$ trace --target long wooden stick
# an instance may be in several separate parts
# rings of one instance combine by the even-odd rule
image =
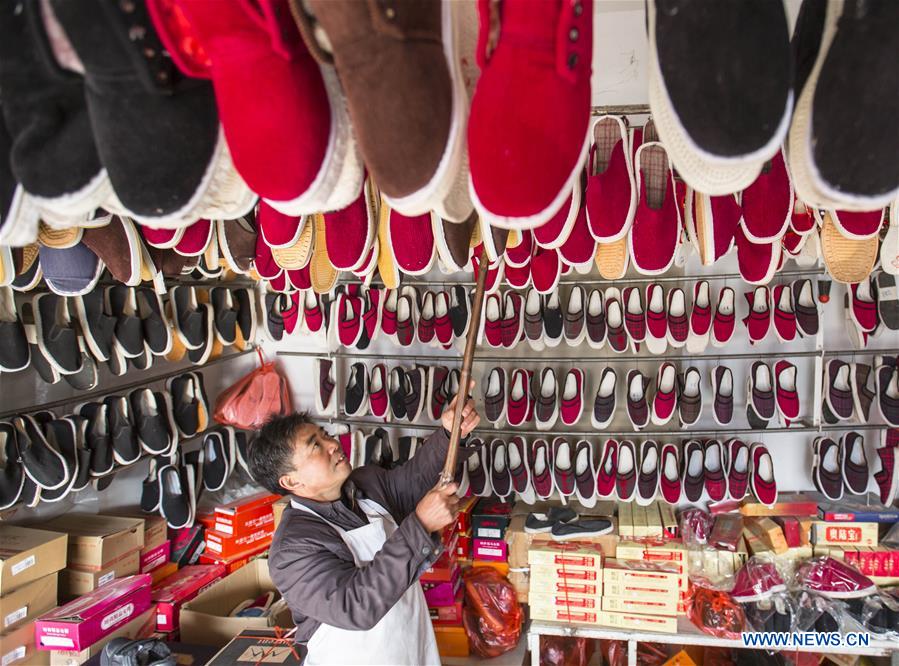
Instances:
[[[467,398],[475,349],[480,327],[486,281],[489,265],[486,248],[482,246],[478,264],[479,268],[474,297],[471,309],[469,325],[460,373],[459,389],[454,410],[452,428],[450,432],[449,443],[445,465],[440,478],[441,485],[450,484],[454,479],[459,443],[461,439],[461,433],[462,415]]]

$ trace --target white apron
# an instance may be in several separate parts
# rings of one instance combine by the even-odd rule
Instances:
[[[389,666],[411,665],[416,666],[439,665],[441,662],[422,587],[414,582],[396,603],[373,628],[366,630],[349,630],[323,624],[316,629],[307,644],[308,652],[304,666],[382,665]],[[357,566],[370,562],[380,550],[386,540],[398,527],[385,508],[370,500],[360,499],[358,503],[370,521],[367,525],[348,531],[326,520],[309,508],[297,502],[291,501],[293,507],[321,518],[336,530],[352,553]]]

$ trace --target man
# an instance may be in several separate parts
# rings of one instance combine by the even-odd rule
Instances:
[[[351,469],[338,441],[301,414],[275,419],[264,426],[249,450],[249,466],[256,481],[272,492],[289,495],[291,499],[273,539],[268,560],[271,578],[291,609],[297,629],[296,640],[308,649],[304,666],[320,664],[440,664],[440,660],[423,593],[417,581],[442,553],[439,531],[455,521],[458,510],[457,484],[438,486],[438,478],[445,464],[456,396],[441,417],[442,427],[419,446],[410,462],[391,470],[372,465]],[[481,422],[472,400],[466,398],[461,431],[464,438]]]

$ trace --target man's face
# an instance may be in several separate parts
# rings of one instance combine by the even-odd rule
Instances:
[[[312,499],[325,500],[332,500],[339,497],[340,488],[351,472],[351,467],[338,441],[318,426],[308,424],[303,426],[296,432],[294,441],[293,470],[280,478],[282,486],[293,494]]]

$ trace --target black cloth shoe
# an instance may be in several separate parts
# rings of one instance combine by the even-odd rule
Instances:
[[[117,319],[111,315],[106,304],[105,292],[101,289],[94,289],[86,294],[73,298],[75,309],[81,328],[82,334],[91,352],[98,361],[105,361],[109,360],[114,340]]]
[[[79,368],[75,373],[62,375],[62,378],[73,388],[78,391],[86,391],[95,388],[98,384],[99,380],[97,364],[94,358],[88,351],[87,347],[83,338],[78,338],[78,344],[80,361]]]
[[[107,418],[109,434],[115,461],[121,465],[127,465],[135,462],[141,457],[141,448],[135,427],[131,419],[131,412],[129,401],[123,396],[109,396],[103,401],[107,408]]]
[[[43,490],[55,490],[66,484],[69,479],[69,470],[65,459],[60,452],[51,446],[38,424],[31,416],[22,416],[14,418],[13,423],[16,430],[16,434],[18,449],[26,475]]]
[[[86,418],[76,415],[66,417],[74,422],[76,438],[77,472],[70,489],[71,492],[77,492],[84,489],[90,484],[91,478],[91,465],[92,453],[86,446],[88,422]]]
[[[142,322],[138,315],[136,294],[134,288],[121,285],[117,285],[106,288],[106,303],[109,313],[115,320],[115,342],[126,358],[133,358],[143,354],[145,347]]]
[[[264,298],[265,300],[266,325],[267,331],[271,339],[276,342],[281,340],[285,331],[284,321],[282,313],[282,308],[288,307],[290,298],[284,294],[276,293],[266,293]]]
[[[172,401],[172,416],[180,435],[187,438],[195,436],[200,429],[199,410],[199,403],[196,396],[194,379],[190,374],[186,373],[170,379],[167,387]]]
[[[222,428],[207,432],[203,441],[202,481],[205,489],[211,492],[219,490],[224,486],[233,469],[235,461],[235,444],[234,431],[229,428]]]
[[[200,346],[194,349],[187,349],[187,358],[195,365],[202,365],[209,359],[215,342],[214,331],[214,314],[212,306],[207,303],[202,303],[198,305],[201,316],[202,332],[202,337]]]
[[[194,287],[177,286],[172,288],[170,298],[175,330],[184,346],[189,350],[200,348],[203,344],[207,328],[207,323],[204,318],[204,314],[198,304],[196,291]]]
[[[232,296],[237,312],[237,324],[241,339],[244,346],[254,342],[256,334],[257,321],[256,316],[256,303],[254,293],[251,289],[237,289],[232,291]]]
[[[0,510],[5,510],[11,507],[20,499],[25,481],[25,475],[19,453],[16,432],[12,424],[8,422],[0,422]]]
[[[27,192],[41,199],[40,205],[65,214],[86,213],[102,203],[111,190],[97,152],[85,98],[84,81],[81,76],[60,68],[52,54],[41,16],[41,2],[4,2],[0,8],[0,86],[3,90],[3,113],[13,144],[11,158],[12,172]]]
[[[35,296],[33,300],[33,309],[38,348],[52,367],[61,374],[71,374],[77,372],[80,367],[81,357],[78,345],[78,334],[72,326],[65,298],[51,293],[43,293]]]
[[[136,288],[137,313],[141,321],[143,338],[149,351],[155,356],[163,356],[171,352],[172,342],[172,335],[170,326],[166,317],[160,296],[154,290],[147,287]]]
[[[160,511],[171,529],[180,529],[191,525],[194,520],[196,499],[195,494],[195,475],[193,466],[178,466],[169,464],[163,467],[158,472],[161,491],[160,504]]]
[[[405,372],[405,405],[406,417],[409,422],[414,422],[422,412],[426,402],[427,380],[428,373],[426,368],[421,367],[417,367],[413,369]]]
[[[66,0],[51,0],[51,6],[85,69],[84,91],[98,153],[117,197],[126,210],[140,221],[162,225],[202,216],[200,205],[210,185],[216,185],[216,167],[226,150],[220,130],[214,94],[210,81],[185,77],[177,68],[161,42],[148,13],[145,0],[113,3],[97,0],[70,3]]]
[[[85,447],[91,452],[90,467],[91,477],[101,477],[111,472],[114,465],[114,460],[108,426],[106,404],[91,402],[81,406],[78,413],[87,420],[87,424],[85,436]]]
[[[406,406],[408,386],[405,370],[401,367],[397,366],[390,370],[388,384],[388,395],[392,417],[396,420],[400,420],[406,418],[407,412]]]
[[[543,318],[544,336],[548,345],[553,346],[559,342],[563,335],[564,319],[561,308],[558,291],[556,290],[545,299],[543,310]]]
[[[162,394],[156,393],[147,388],[133,390],[129,395],[131,418],[141,447],[144,452],[153,455],[163,454],[172,448],[172,434],[169,428],[169,417],[166,403],[158,401]]]
[[[225,288],[211,288],[210,297],[214,313],[214,328],[215,336],[222,345],[227,346],[233,345],[236,341],[237,335],[237,325],[238,311],[233,296],[232,290]]]
[[[82,483],[84,479],[78,470],[79,457],[78,452],[77,427],[74,421],[67,418],[50,420],[43,428],[47,440],[54,449],[59,452],[65,461],[68,471],[68,477],[66,483],[53,490],[43,489],[41,495],[41,502],[55,502],[61,500],[70,493],[75,482],[81,477]]]
[[[367,407],[368,403],[368,378],[367,369],[364,363],[358,362],[352,365],[350,371],[346,387],[344,401],[344,410],[347,415],[351,417],[361,415]]]
[[[29,366],[30,359],[30,351],[24,326],[16,311],[13,290],[8,287],[0,287],[0,341],[0,371],[7,372],[14,372],[22,370]]]
[[[448,312],[455,337],[460,338],[466,334],[469,324],[470,315],[468,294],[464,287],[460,286],[454,286],[450,292],[450,306]]]
[[[165,457],[154,457],[149,459],[147,476],[142,483],[142,490],[140,504],[141,511],[145,513],[154,513],[159,510],[160,498],[160,488],[158,472],[160,467],[166,465],[168,461]]]
[[[558,522],[554,523],[550,531],[552,539],[558,541],[562,541],[572,539],[580,539],[588,537],[597,536],[610,533],[613,528],[612,521],[600,518],[595,518],[586,519],[582,518],[571,522]]]
[[[525,521],[525,533],[545,533],[550,531],[555,523],[567,523],[577,519],[578,515],[574,510],[569,507],[551,507],[547,513],[529,513]]]

